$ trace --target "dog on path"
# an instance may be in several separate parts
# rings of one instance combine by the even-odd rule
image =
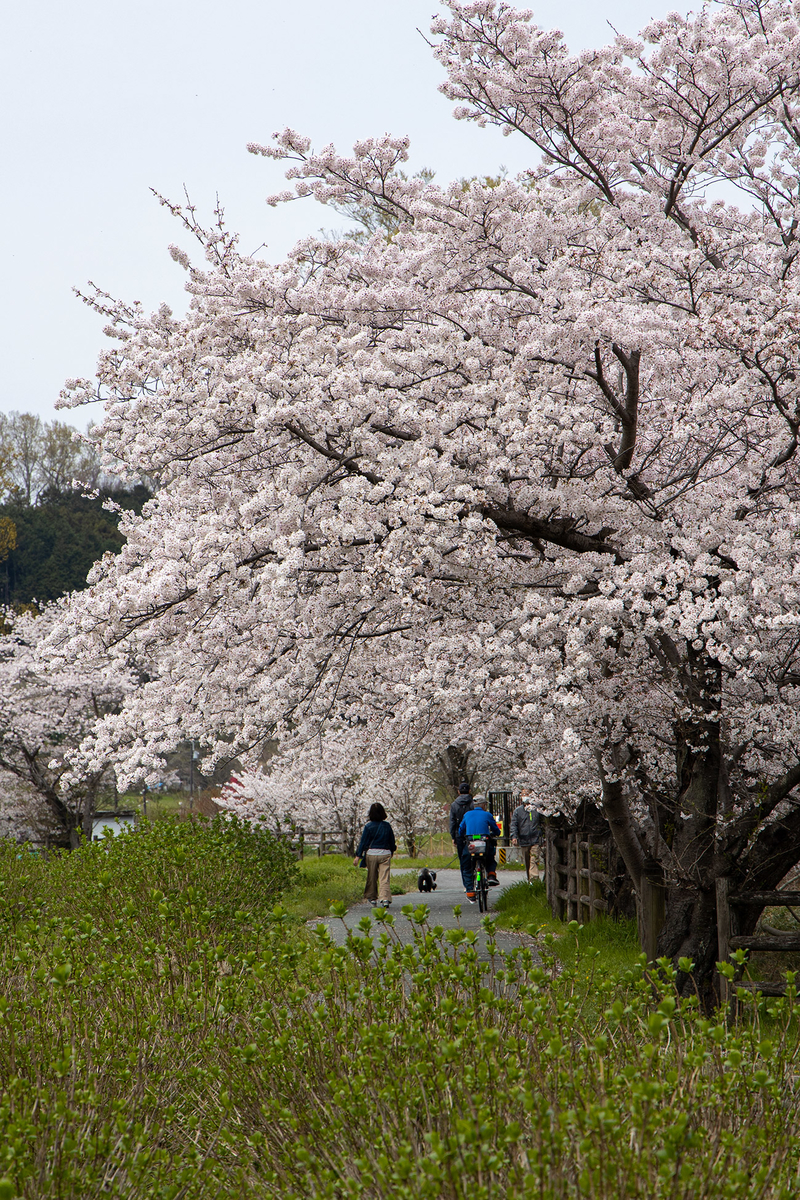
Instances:
[[[418,892],[431,892],[436,889],[436,872],[425,867],[419,872],[418,879]]]

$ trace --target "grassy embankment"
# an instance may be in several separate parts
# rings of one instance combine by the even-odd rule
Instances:
[[[575,924],[568,926],[553,917],[546,897],[544,883],[538,881],[531,885],[521,882],[503,890],[492,906],[497,915],[500,927],[513,930],[536,929],[540,936],[548,937],[554,954],[560,962],[567,964],[581,963],[582,971],[590,970],[598,955],[605,971],[625,971],[634,968],[639,959],[640,949],[635,921],[617,921],[601,918],[579,927]]]
[[[0,846],[0,1200],[66,1200],[105,1196],[137,1200],[351,1200],[487,1200],[584,1198],[794,1200],[800,1164],[798,1055],[800,1047],[795,999],[751,1001],[742,1022],[731,1028],[675,994],[669,966],[652,975],[638,959],[620,972],[608,967],[604,950],[576,939],[574,960],[557,963],[545,938],[507,954],[479,961],[471,929],[443,933],[427,927],[424,906],[412,917],[413,943],[400,943],[393,929],[410,915],[366,912],[359,931],[337,948],[323,925],[312,934],[276,903],[283,888],[295,902],[295,865],[269,836],[237,824],[158,821],[124,837],[46,860]],[[507,916],[531,903],[508,895]]]

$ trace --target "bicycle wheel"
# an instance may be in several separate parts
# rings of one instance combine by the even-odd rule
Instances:
[[[476,864],[475,875],[475,887],[480,912],[486,912],[488,908],[488,886],[485,865],[481,856]]]

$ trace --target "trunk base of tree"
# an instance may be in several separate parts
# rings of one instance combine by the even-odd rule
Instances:
[[[676,967],[679,959],[688,957],[694,964],[691,974],[680,972],[677,980],[679,992],[684,995],[698,994],[701,1004],[706,1011],[712,1010],[719,1002],[716,964],[718,960],[717,943],[717,920],[715,892],[673,888],[666,891],[666,916],[657,941],[658,956],[670,959]]]

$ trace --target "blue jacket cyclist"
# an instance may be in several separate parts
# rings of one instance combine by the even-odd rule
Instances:
[[[485,798],[476,797],[474,801],[475,807],[465,813],[458,830],[461,846],[460,854],[462,879],[467,895],[467,899],[473,904],[476,900],[474,885],[474,869],[472,857],[469,851],[469,844],[473,837],[481,837],[487,839],[486,850],[484,854],[489,884],[497,887],[498,883],[496,872],[496,848],[494,839],[500,836],[500,828],[487,810]]]

